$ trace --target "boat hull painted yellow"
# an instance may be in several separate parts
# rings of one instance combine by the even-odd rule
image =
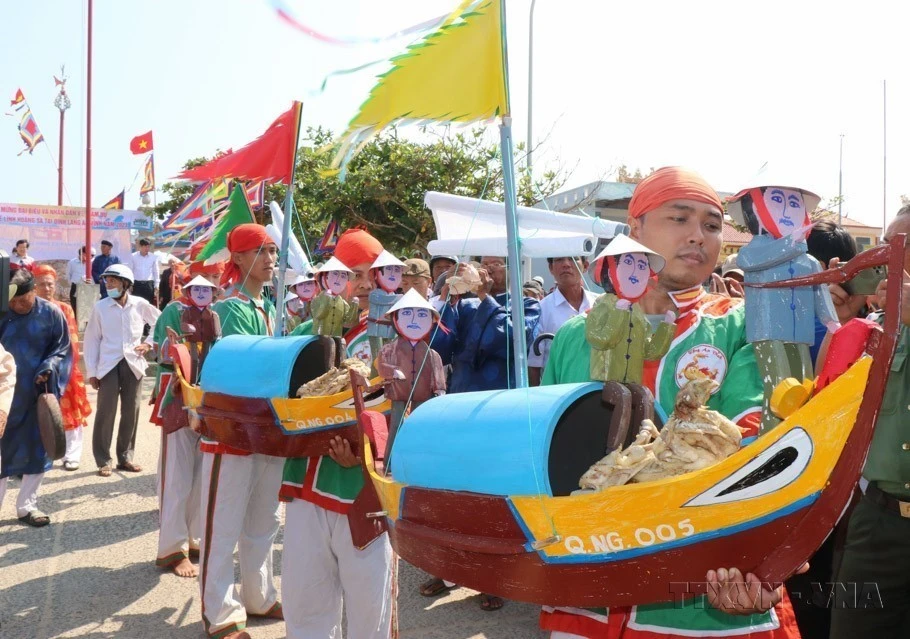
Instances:
[[[734,540],[749,539],[749,544],[773,543],[780,546],[824,491],[857,420],[873,359],[866,356],[781,424],[725,460],[705,469],[666,480],[608,488],[601,492],[555,497],[543,495],[489,496],[408,486],[378,473],[368,462],[369,477],[387,516],[393,543],[401,557],[432,573],[468,586],[507,596],[515,593],[507,583],[526,580],[518,589],[522,600],[557,605],[608,605],[662,600],[641,570],[656,558],[674,566],[689,562],[697,572],[721,559],[742,554]],[[478,514],[495,499],[506,503],[513,521],[490,521],[490,535],[465,534],[458,518]],[[609,590],[609,575],[628,574],[632,565],[639,588],[634,596]],[[604,595],[598,595],[595,588],[576,584],[582,573],[602,583]],[[521,534],[506,531],[514,523]],[[451,513],[437,513],[440,503]],[[672,578],[677,572],[658,571]],[[488,569],[479,571],[479,561]]]

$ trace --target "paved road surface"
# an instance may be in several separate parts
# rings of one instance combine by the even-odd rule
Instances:
[[[137,475],[116,471],[107,480],[97,476],[91,457],[91,427],[87,431],[81,469],[72,473],[61,470],[59,464],[46,475],[39,496],[39,506],[52,517],[52,525],[37,530],[17,522],[14,506],[19,486],[14,480],[0,509],[0,636],[4,639],[48,639],[54,637],[77,637],[135,639],[162,637],[177,639],[203,638],[197,580],[182,579],[154,567],[157,544],[157,507],[155,473],[160,438],[158,429],[147,422],[150,410],[146,405],[141,415],[136,460],[145,470]],[[474,592],[459,588],[443,598],[432,600],[420,596],[416,591],[425,574],[402,561],[400,573],[400,636],[404,639],[538,639],[544,636],[537,628],[537,608],[509,602],[500,612],[482,612]],[[249,629],[253,639],[284,638],[284,623],[253,620]],[[276,570],[280,581],[282,529],[274,546]],[[148,396],[152,380],[146,379],[144,397]],[[95,404],[95,393],[89,389],[90,399]]]

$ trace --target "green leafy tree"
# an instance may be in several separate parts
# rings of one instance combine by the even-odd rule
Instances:
[[[348,164],[344,182],[330,172],[330,166],[334,153],[332,133],[324,128],[307,128],[302,138],[295,173],[295,215],[291,216],[294,232],[309,248],[314,247],[331,219],[337,220],[342,229],[361,226],[366,228],[395,254],[425,254],[427,243],[436,236],[432,216],[423,204],[425,192],[431,190],[501,201],[503,197],[502,171],[497,144],[491,141],[482,128],[439,133],[423,130],[430,140],[418,142],[405,139],[393,128],[374,139]],[[518,187],[519,204],[529,205],[557,191],[565,182],[568,174],[560,168],[546,170],[533,182],[527,174],[520,175]],[[162,216],[170,214],[192,191],[192,186],[169,184],[163,187],[170,198],[155,210]],[[267,199],[284,203],[285,185],[269,185]],[[255,214],[261,223],[271,221],[266,207]],[[190,167],[204,160],[199,159],[186,163]]]

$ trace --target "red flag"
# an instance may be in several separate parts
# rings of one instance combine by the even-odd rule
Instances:
[[[11,106],[18,106],[25,102],[24,93],[18,88],[13,100],[11,100]]]
[[[153,144],[152,131],[148,131],[148,132],[135,137],[130,141],[130,151],[134,154],[142,154],[153,150]]]
[[[292,169],[293,159],[297,144],[299,116],[301,103],[295,101],[291,108],[276,119],[263,135],[234,152],[225,154],[203,165],[179,173],[176,177],[196,181],[203,181],[218,178],[234,178],[252,181],[265,180],[288,183]]]

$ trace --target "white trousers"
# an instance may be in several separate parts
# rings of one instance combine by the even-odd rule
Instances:
[[[31,512],[37,510],[37,494],[41,483],[44,477],[44,473],[38,474],[29,474],[23,475],[21,482],[16,504],[17,510],[17,517],[25,517]],[[7,488],[7,477],[0,479],[0,506],[1,508]]]
[[[559,631],[552,631],[549,639],[586,639],[583,636],[565,632]]]
[[[352,543],[347,516],[326,510],[306,501],[296,499],[287,504],[282,569],[282,587],[287,639],[342,639],[342,603],[346,604],[349,639],[387,639],[391,638],[397,591],[397,558],[393,557],[388,535],[384,534],[364,550],[357,550]]]
[[[202,508],[204,523],[200,551],[200,567],[203,623],[207,632],[212,636],[232,626],[239,630],[245,626],[246,614],[265,614],[276,604],[278,595],[273,578],[272,546],[279,527],[279,505],[278,494],[282,478],[284,459],[258,454],[245,456],[202,453]],[[235,598],[233,553],[238,544],[241,576],[240,602]]]
[[[169,567],[188,557],[190,548],[198,549],[202,526],[200,485],[202,466],[202,454],[199,448],[200,435],[189,428],[184,427],[166,436],[162,428],[158,472],[159,520],[160,528],[156,564],[162,567]]]
[[[79,463],[81,459],[83,447],[83,426],[79,425],[74,429],[65,431],[66,446],[65,453],[62,462],[74,462]]]

